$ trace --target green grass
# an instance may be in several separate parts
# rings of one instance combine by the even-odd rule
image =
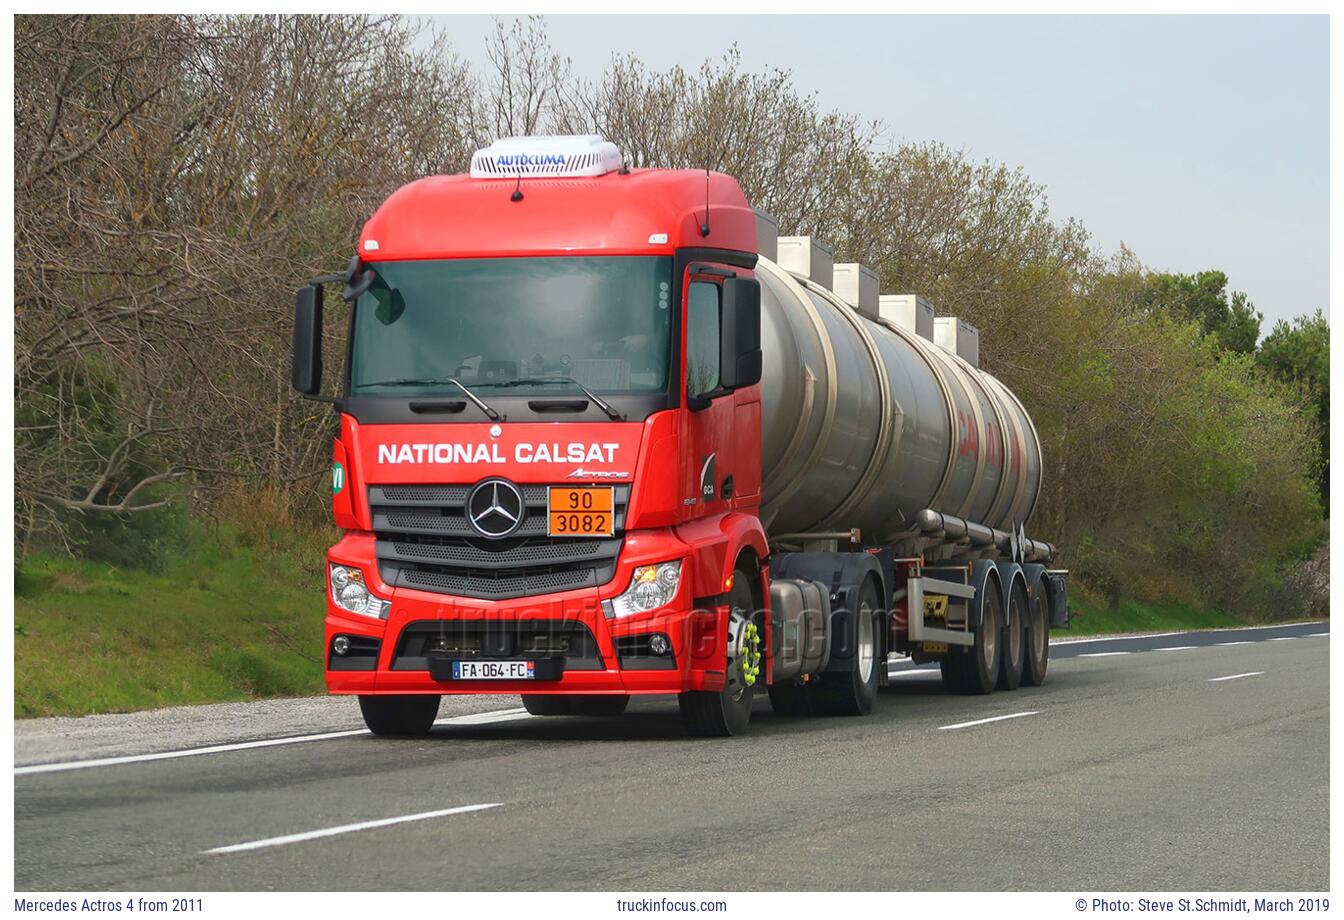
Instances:
[[[1070,595],[1070,602],[1077,612],[1070,629],[1059,634],[1089,635],[1116,633],[1223,628],[1248,625],[1243,621],[1217,611],[1195,609],[1183,604],[1143,603],[1135,601],[1127,601],[1111,606],[1084,595]]]
[[[299,554],[250,549],[234,537],[208,539],[163,565],[160,572],[119,569],[100,563],[39,556],[26,560],[16,576],[15,621],[15,715],[19,717],[119,712],[176,705],[322,693],[323,685],[321,656],[324,607],[320,549]]]

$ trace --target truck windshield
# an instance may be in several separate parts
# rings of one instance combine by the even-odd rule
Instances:
[[[647,256],[559,257],[405,261],[371,263],[377,281],[357,300],[354,318],[350,382],[352,396],[461,394],[452,377],[476,391],[522,394],[556,394],[575,389],[566,377],[600,393],[653,393],[667,389],[671,334],[671,258]]]

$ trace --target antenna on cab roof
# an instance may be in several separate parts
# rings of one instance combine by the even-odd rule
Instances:
[[[524,196],[521,190],[521,169],[517,173],[516,186],[510,197],[510,200],[515,203],[523,200]]]
[[[706,165],[705,174],[705,198],[706,204],[703,224],[699,226],[699,232],[702,237],[707,237],[710,233],[710,169]]]

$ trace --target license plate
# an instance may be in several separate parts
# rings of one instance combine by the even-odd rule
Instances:
[[[614,490],[611,486],[600,487],[551,487],[548,492],[548,536],[612,536],[614,532]]]
[[[452,662],[452,680],[535,680],[535,662],[529,661],[465,661],[457,660]]]

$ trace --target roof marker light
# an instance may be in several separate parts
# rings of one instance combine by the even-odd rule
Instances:
[[[597,135],[564,135],[558,136],[518,137],[500,139],[473,155],[470,171],[471,178],[494,179],[554,177],[587,177],[600,176],[621,169],[622,159],[616,146]]]

